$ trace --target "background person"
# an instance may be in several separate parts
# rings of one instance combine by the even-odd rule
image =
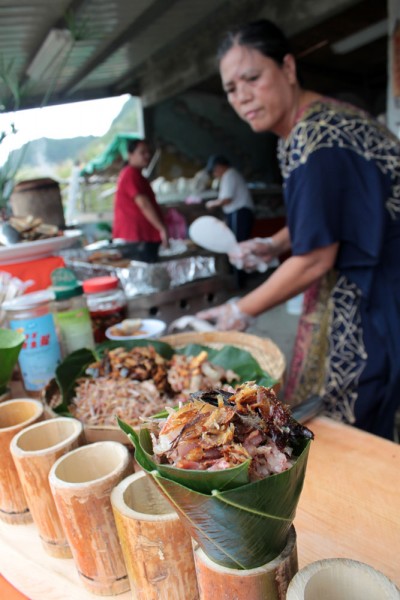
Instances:
[[[152,260],[156,260],[160,244],[168,248],[168,232],[163,217],[161,209],[156,200],[155,195],[147,179],[143,176],[142,171],[150,164],[151,154],[149,143],[143,139],[136,139],[128,142],[128,163],[121,171],[118,179],[114,207],[114,217],[112,234],[114,239],[119,238],[129,242],[137,242],[140,246],[140,252],[148,256]]]
[[[212,155],[208,160],[206,169],[210,176],[219,180],[218,198],[215,200],[211,200],[206,203],[206,208],[210,209],[219,207],[222,209],[227,224],[234,234],[238,242],[250,239],[254,218],[254,203],[245,180],[238,170],[232,167],[230,162],[224,155]],[[245,280],[245,273],[238,269],[235,274],[238,287],[243,287]]]
[[[266,244],[242,243],[244,254],[260,253],[268,260],[291,249],[292,255],[259,287],[237,301],[198,313],[197,317],[214,320],[218,329],[245,329],[251,318],[307,290],[305,301],[306,313],[301,320],[294,357],[297,376],[295,399],[317,392],[323,396],[327,413],[333,417],[387,438],[393,438],[395,414],[400,402],[400,217],[400,141],[383,126],[363,111],[302,88],[298,80],[295,61],[285,36],[272,22],[262,20],[239,28],[229,33],[222,42],[219,53],[221,78],[228,100],[239,116],[247,122],[255,132],[272,131],[280,137],[278,148],[288,226],[275,234]]]
[[[225,157],[221,155],[214,155],[209,158],[207,165],[207,172],[214,178],[219,180],[218,198],[215,200],[211,200],[206,203],[207,209],[221,207],[228,225],[235,235],[236,239],[240,242],[246,240],[250,237],[254,219],[254,204],[246,182],[242,175],[236,169],[232,167],[230,161]]]

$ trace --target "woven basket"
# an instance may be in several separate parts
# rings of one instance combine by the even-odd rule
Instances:
[[[274,387],[275,391],[279,390],[283,383],[285,375],[286,365],[285,357],[277,345],[268,338],[263,338],[250,334],[232,331],[223,332],[221,331],[213,331],[209,332],[185,332],[162,337],[160,340],[167,343],[176,349],[191,344],[198,344],[208,346],[212,348],[219,349],[225,345],[237,347],[250,353],[264,371],[278,382]]]

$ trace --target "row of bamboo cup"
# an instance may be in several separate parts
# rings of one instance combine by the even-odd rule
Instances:
[[[99,595],[117,595],[130,589],[133,600],[197,600],[245,598],[261,599],[260,576],[264,570],[268,579],[268,569],[260,568],[246,572],[229,569],[233,576],[231,588],[227,587],[226,570],[213,563],[199,548],[195,548],[177,515],[149,477],[142,471],[134,473],[133,459],[127,447],[117,442],[107,441],[85,444],[82,424],[76,419],[64,417],[45,419],[42,402],[32,399],[15,399],[0,403],[0,519],[11,524],[24,524],[33,520],[46,552],[53,557],[73,559],[83,586],[92,593]],[[290,551],[286,553],[285,569],[293,576],[297,568],[296,544],[294,531],[290,540]]]
[[[296,534],[292,528],[284,551],[273,561],[261,567],[245,571],[225,568],[212,561],[193,543],[170,504],[161,494],[151,478],[143,472],[134,473],[133,459],[127,447],[117,442],[107,441],[85,444],[82,424],[75,419],[62,417],[45,420],[43,403],[33,399],[16,399],[0,403],[0,518],[11,525],[34,522],[46,553],[54,557],[73,559],[83,586],[92,593],[105,596],[116,595],[131,590],[132,600],[316,600],[321,598],[321,589],[328,600],[326,587],[321,581],[320,572],[310,571],[316,593],[310,593],[310,585],[297,570]],[[383,582],[379,581],[375,590],[369,582],[362,594],[346,597],[379,600],[392,599],[392,595],[381,595]],[[343,582],[354,565],[345,564],[336,579]],[[345,597],[340,594],[329,598]],[[309,590],[307,595],[300,588]]]

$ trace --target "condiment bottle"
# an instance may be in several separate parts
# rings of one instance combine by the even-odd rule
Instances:
[[[127,317],[127,300],[123,291],[119,286],[119,278],[112,276],[106,276],[89,279],[83,282],[83,287],[84,291],[87,296],[87,301],[92,322],[95,342],[98,343],[104,341],[106,338],[105,332],[107,328],[120,322]]]
[[[74,272],[70,269],[66,268],[57,268],[51,274],[51,278],[55,299],[52,305],[56,327],[59,335],[62,353],[64,357],[81,348],[94,348],[95,346],[90,316],[86,301],[83,292],[83,287],[79,284]]]
[[[61,352],[51,308],[51,303],[55,296],[51,291],[43,290],[43,291],[26,294],[7,302],[3,303],[3,308],[6,312],[6,316],[9,328],[24,333],[26,339],[19,355],[19,364],[26,392],[40,392],[54,376],[57,367],[61,360]]]

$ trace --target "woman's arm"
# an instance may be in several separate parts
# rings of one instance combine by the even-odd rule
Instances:
[[[145,194],[139,194],[135,196],[134,200],[148,221],[159,231],[163,245],[168,247],[168,233],[167,229],[165,225],[160,218],[149,199]]]
[[[305,290],[309,286],[332,268],[335,262],[339,246],[338,242],[326,247],[317,249],[305,254],[290,257],[261,285],[238,301],[237,306],[243,313],[254,316],[272,308]]]
[[[272,240],[271,241],[274,252],[274,256],[279,256],[287,252],[291,249],[291,242],[290,237],[289,230],[287,226],[285,226],[268,239]]]
[[[303,291],[333,267],[340,244],[336,243],[329,246],[315,250],[304,255],[290,257],[261,285],[253,291],[238,300],[201,311],[195,315],[199,318],[212,321],[218,330],[245,330],[251,322],[253,316],[257,316]]]
[[[207,201],[205,205],[207,209],[215,208],[225,206],[231,203],[232,202],[232,198],[217,198],[219,199]]]

